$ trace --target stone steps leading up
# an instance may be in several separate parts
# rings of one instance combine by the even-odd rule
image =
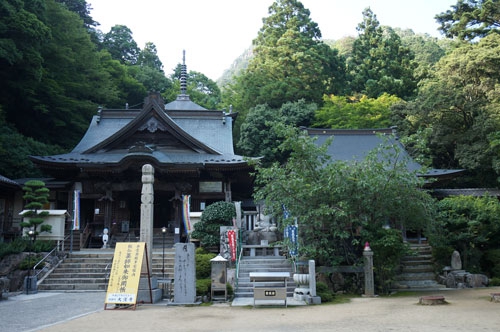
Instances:
[[[395,279],[393,286],[394,289],[407,289],[418,290],[443,288],[445,286],[440,284],[436,281],[436,276],[434,272],[432,257],[432,247],[426,244],[411,244],[410,247],[413,253],[413,254],[404,257],[401,262],[401,272]]]
[[[108,280],[112,265],[114,249],[88,249],[81,251],[73,252],[51,273],[42,280],[38,286],[38,290],[43,291],[106,291]],[[163,252],[153,251],[151,264],[152,276],[160,278],[164,276],[169,279],[173,279],[174,273],[175,249],[165,249],[165,255],[163,258]]]
[[[243,256],[240,262],[239,269],[238,286],[234,293],[235,297],[240,297],[248,298],[254,296],[253,289],[253,284],[250,280],[249,274],[252,272],[290,272],[290,277],[287,282],[287,296],[292,298],[296,285],[292,278],[293,274],[293,266],[287,259],[281,256]],[[283,284],[280,282],[267,282],[265,283],[260,283],[259,286],[266,286],[271,287]]]

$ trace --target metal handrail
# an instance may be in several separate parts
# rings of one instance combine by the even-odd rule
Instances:
[[[54,253],[59,251],[58,249],[58,245],[56,245],[52,250],[41,259],[38,263],[33,266],[33,276],[38,277],[41,273],[45,271],[47,272],[48,270],[45,266],[37,272],[36,273],[36,268],[41,264],[45,262],[48,258],[54,254]]]
[[[239,289],[238,288],[239,280],[239,270],[242,253],[243,253],[241,235],[241,230],[239,230],[238,239],[238,243],[237,250],[239,251],[237,256],[236,267],[236,271],[235,290]]]
[[[105,271],[104,279],[105,277],[105,282],[108,283],[109,279],[109,278],[111,271],[108,272],[108,270],[112,264],[112,262],[111,262],[107,264],[105,268],[105,269],[104,273]]]

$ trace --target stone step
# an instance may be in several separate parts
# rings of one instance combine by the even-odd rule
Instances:
[[[239,265],[238,286],[234,293],[236,297],[249,298],[253,298],[253,290],[254,284],[250,280],[249,274],[252,272],[290,272],[291,277],[293,273],[293,266],[287,259],[282,256],[244,256]],[[296,286],[292,278],[289,278],[287,282],[287,296],[292,297]],[[264,286],[273,287],[278,285],[281,286],[283,282],[271,282],[259,283],[259,286]]]
[[[432,261],[432,259],[433,259],[431,254],[427,254],[423,255],[414,255],[416,256],[411,255],[403,257],[402,261],[404,262],[419,261]]]
[[[395,277],[396,280],[430,280],[435,281],[435,274],[432,272],[424,272],[422,273],[403,273]]]
[[[401,270],[402,270],[403,273],[423,273],[428,272],[433,273],[434,269],[435,268],[431,265],[405,265],[407,266],[403,266]]]
[[[81,284],[47,284],[43,283],[38,286],[38,290],[41,291],[107,291],[107,283]]]
[[[55,291],[71,291],[75,290],[86,291],[105,291],[107,288],[108,277],[112,267],[114,249],[102,249],[94,252],[84,251],[71,253],[59,266],[38,285],[38,290]],[[165,249],[165,255],[163,255],[163,250],[155,250],[152,254],[152,276],[163,277],[173,276],[174,272],[175,251],[172,249]]]
[[[435,289],[444,288],[444,286],[432,280],[401,280],[403,281],[398,281],[393,285],[395,289],[417,289],[415,290],[422,289]]]
[[[106,278],[102,275],[99,277],[88,277],[56,278],[48,278],[44,280],[44,284],[48,285],[49,284],[92,284],[107,283],[107,278]]]

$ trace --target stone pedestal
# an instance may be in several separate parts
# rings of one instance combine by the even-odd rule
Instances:
[[[25,294],[36,294],[38,293],[37,286],[37,277],[35,276],[26,276],[24,280],[24,286]]]
[[[152,303],[156,303],[162,300],[162,289],[158,288],[158,283],[156,277],[150,277],[151,283],[151,295],[149,286],[148,277],[141,277],[139,283],[137,298],[137,303]]]

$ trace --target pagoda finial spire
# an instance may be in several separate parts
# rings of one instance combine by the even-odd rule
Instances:
[[[183,50],[183,62],[181,66],[181,74],[180,81],[181,95],[186,95],[187,93],[187,71],[185,61],[185,50]]]

